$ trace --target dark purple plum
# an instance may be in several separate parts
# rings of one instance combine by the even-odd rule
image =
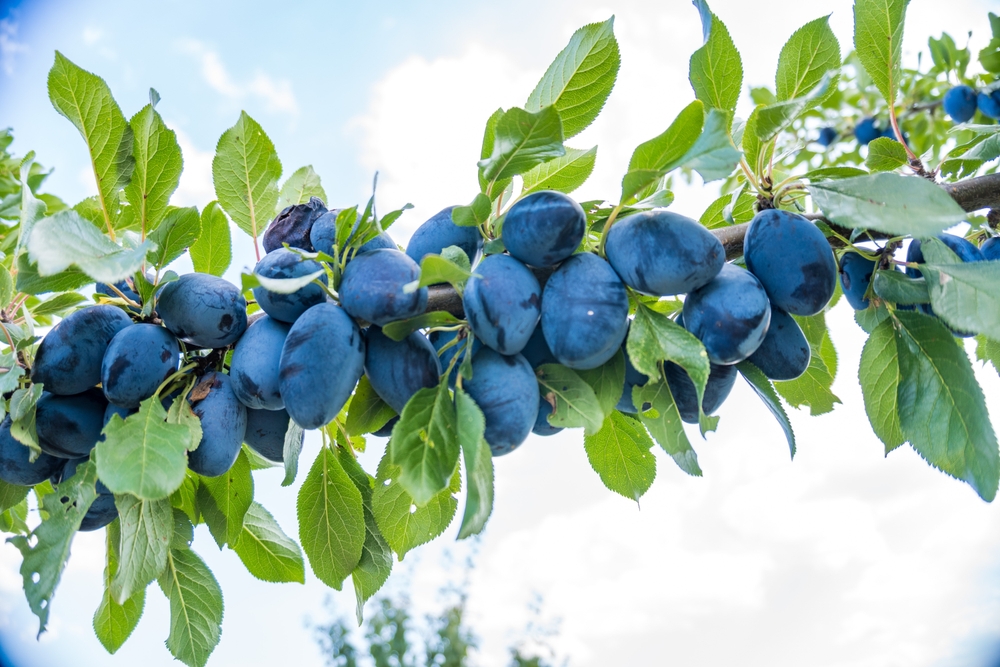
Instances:
[[[290,294],[284,294],[270,291],[260,286],[253,288],[254,297],[261,309],[274,319],[289,323],[294,322],[304,311],[312,306],[326,301],[326,293],[320,285],[311,283]],[[255,268],[255,273],[267,278],[278,279],[285,279],[302,277],[322,270],[322,266],[319,262],[303,258],[291,250],[280,248],[263,257]],[[321,282],[326,283],[326,277],[324,273],[320,277]]]
[[[65,463],[65,459],[42,452],[33,463],[29,462],[30,448],[16,440],[11,433],[12,421],[9,414],[0,425],[0,480],[9,484],[21,486],[33,486],[43,482],[61,469]]]
[[[698,423],[697,396],[695,385],[683,367],[668,361],[664,366],[665,376],[683,422],[693,424]],[[706,415],[711,415],[723,404],[733,388],[737,374],[736,367],[731,365],[720,365],[712,363],[710,369],[710,373],[703,396],[702,409]]]
[[[828,126],[820,129],[816,143],[824,147],[828,147],[836,141],[838,134],[835,128]]]
[[[247,445],[269,460],[282,463],[285,436],[289,425],[290,418],[286,410],[282,409],[276,410],[248,409],[246,429],[244,439]],[[300,444],[305,434],[300,431],[299,438]]]
[[[398,320],[406,319],[423,313],[427,306],[428,291],[426,286],[408,294],[404,292],[404,285],[419,279],[420,267],[407,255],[397,250],[389,249],[380,249],[358,255],[345,268],[339,291],[342,307],[352,316],[380,326]]]
[[[541,267],[553,266],[571,256],[580,245],[586,230],[586,216],[581,206],[567,195],[554,191],[543,191],[530,194],[514,204],[505,215],[502,227],[502,239],[509,254],[527,265]]]
[[[760,345],[748,359],[752,363],[756,366],[771,380],[780,381],[792,380],[802,375],[808,368],[811,356],[810,346],[801,328],[792,316],[772,306],[770,323],[766,336]]]
[[[119,515],[113,495],[98,495],[89,508],[81,522],[80,526],[78,530],[82,532],[89,532],[97,530],[106,526],[115,520]]]
[[[950,88],[943,98],[943,106],[945,111],[955,122],[960,123],[968,122],[975,114],[977,107],[977,93],[974,89],[967,85],[960,85]]]
[[[366,346],[359,327],[345,310],[333,303],[329,302],[314,306],[301,315],[289,331],[282,349],[279,364],[279,392],[291,419],[304,429],[314,429],[325,425],[335,418],[349,397],[363,372]]]
[[[180,357],[179,343],[174,335],[159,325],[140,323],[124,328],[112,340],[103,359],[101,380],[105,397],[112,403],[128,409],[138,408],[141,401],[153,395],[161,384],[177,370]]]
[[[104,416],[108,403],[100,389],[92,388],[82,393],[70,396],[61,396],[43,392],[36,405],[36,430],[42,451],[54,456],[64,458],[76,458],[88,456],[100,437],[104,424]]]
[[[646,384],[649,378],[635,368],[631,361],[627,351],[627,346],[623,342],[622,347],[626,365],[625,372],[625,377],[622,394],[615,408],[624,413],[635,414],[638,412],[634,405],[632,397],[632,391],[635,386],[642,386]]]
[[[539,400],[538,411],[535,423],[532,428],[532,432],[541,436],[550,436],[560,432],[564,428],[551,425],[548,421],[548,417],[552,412],[552,405],[542,397],[540,395]]]
[[[310,252],[315,250],[309,238],[314,221],[328,211],[325,205],[318,197],[311,197],[307,203],[289,206],[282,210],[271,222],[264,232],[262,241],[265,252],[270,253],[281,248],[284,244]]]
[[[84,464],[89,460],[89,457],[76,458],[64,460],[64,465],[51,476],[50,480],[54,487],[56,487],[63,482],[71,479],[76,472],[79,465]],[[99,479],[96,483],[96,490],[99,495],[112,495],[112,492]]]
[[[442,372],[447,369],[455,355],[463,351],[468,342],[464,339],[441,352],[442,348],[458,335],[458,331],[436,331],[429,332],[427,337],[439,355]],[[455,364],[449,377],[449,385],[453,387],[458,375],[459,369],[463,356]],[[474,336],[471,351],[473,355],[482,347],[482,343]]]
[[[977,105],[979,110],[985,115],[993,119],[1000,119],[1000,88],[990,92],[984,91],[979,92],[977,98]]]
[[[762,342],[767,332],[771,314],[770,303],[762,286],[753,274],[728,263],[713,281],[688,295],[684,303],[683,318],[685,328],[702,341],[706,348],[710,361],[717,364],[735,364],[750,356]]]
[[[114,284],[114,288],[116,289],[133,302],[141,304],[141,298],[131,285],[125,279]],[[96,283],[95,288],[95,293],[104,295],[113,298],[120,298],[118,294],[107,284],[103,283]]]
[[[534,274],[522,263],[508,255],[490,255],[482,260],[474,270],[474,275],[468,280],[463,297],[464,310],[470,326],[477,339],[489,347],[503,354],[510,355],[520,352],[528,342],[540,319],[541,288]]]
[[[102,362],[109,344],[116,334],[133,323],[123,309],[110,305],[96,305],[72,313],[57,324],[43,339],[37,350],[31,374],[32,382],[43,384],[46,391],[60,395],[78,394],[100,383]]]
[[[744,255],[747,268],[760,282],[772,303],[788,313],[806,316],[818,313],[826,306],[835,291],[837,278],[837,264],[832,250],[822,231],[809,220],[798,214],[776,209],[766,209],[756,214],[747,230],[744,242]]]
[[[156,309],[165,326],[182,341],[202,348],[223,348],[235,342],[243,333],[247,327],[246,301],[238,288],[230,282],[209,274],[199,273],[189,273],[181,276],[175,281],[166,284],[160,293]]]
[[[467,256],[471,264],[475,264],[481,252],[484,240],[477,226],[457,226],[452,220],[452,212],[455,207],[451,206],[440,211],[418,227],[407,245],[406,254],[419,264],[425,255],[438,255],[445,247],[458,246]]]
[[[399,414],[413,395],[421,388],[437,386],[443,370],[436,351],[429,340],[418,331],[412,333],[401,341],[394,341],[386,336],[380,328],[372,326],[367,331],[367,348],[364,365],[365,372],[375,392]]]
[[[876,262],[868,259],[855,252],[845,252],[839,262],[840,283],[844,294],[849,304],[856,310],[866,310],[869,305],[869,299],[865,296],[877,266]]]
[[[610,264],[593,253],[580,253],[565,261],[549,278],[543,291],[541,314],[541,324],[546,342],[559,363],[574,369],[591,369],[602,365],[615,354],[627,334],[629,305],[626,289]]]
[[[231,468],[238,456],[245,435],[247,424],[247,410],[233,392],[229,376],[214,371],[205,375],[194,388],[192,395],[207,389],[207,395],[196,401],[191,401],[193,413],[201,420],[202,438],[197,448],[189,453],[189,468],[200,475],[214,477],[224,474]]]
[[[685,294],[706,284],[717,275],[725,261],[725,252],[721,242],[697,221],[669,211],[650,211],[631,215],[618,221],[613,225],[606,238],[606,257],[624,283],[645,294],[663,296]]]
[[[239,400],[249,408],[256,410],[279,410],[285,406],[280,393],[279,367],[282,350],[291,326],[265,315],[253,323],[237,343],[234,349],[230,364],[230,376],[234,392]]]
[[[876,123],[874,118],[869,117],[862,120],[855,126],[854,133],[857,140],[860,145],[867,145],[872,141],[882,136],[882,130]]]
[[[986,240],[979,248],[984,260],[991,261],[995,261],[1000,260],[1000,237],[993,237]]]
[[[944,233],[935,237],[941,241],[964,262],[977,262],[985,259],[982,251],[973,244],[962,237]],[[906,262],[921,264],[925,262],[920,239],[912,239],[907,249]],[[912,278],[917,278],[923,276],[919,269],[907,267],[906,274]]]
[[[494,456],[507,454],[522,444],[535,425],[538,417],[540,396],[536,377],[529,363],[520,354],[509,356],[500,354],[485,346],[472,358],[473,378],[464,383],[464,389],[484,413],[485,421],[485,438]]]

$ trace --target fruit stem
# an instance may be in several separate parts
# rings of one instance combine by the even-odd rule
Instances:
[[[624,205],[623,203],[619,203],[612,211],[605,224],[602,233],[601,240],[599,245],[598,252],[601,257],[605,257],[605,248],[607,235]]]

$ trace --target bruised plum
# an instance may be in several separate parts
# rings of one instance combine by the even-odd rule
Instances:
[[[384,334],[380,328],[372,326],[367,330],[367,350],[364,365],[366,374],[375,392],[398,413],[402,412],[404,406],[419,389],[437,386],[442,370],[436,350],[427,338],[417,330],[400,341],[394,341]]]
[[[289,206],[282,210],[271,222],[263,234],[262,242],[266,252],[270,253],[283,247],[284,244],[310,252],[314,250],[310,237],[311,229],[316,219],[328,211],[325,205],[318,197],[311,197],[307,203]]]
[[[54,456],[64,458],[77,458],[87,456],[99,440],[104,424],[104,416],[108,403],[100,389],[92,388],[82,393],[70,396],[61,396],[43,392],[36,405],[36,430],[42,451]]]
[[[234,392],[239,400],[249,408],[257,410],[279,410],[285,406],[280,393],[279,366],[282,349],[291,326],[265,315],[252,323],[233,349],[230,367],[230,376]]]
[[[230,282],[209,274],[199,273],[184,274],[163,287],[157,302],[157,311],[165,327],[183,341],[202,348],[222,348],[235,342],[243,333],[247,327],[246,301],[238,288]]]
[[[519,354],[509,356],[500,354],[486,346],[472,358],[473,378],[464,383],[464,389],[480,408],[485,416],[485,438],[495,457],[512,451],[522,444],[536,424],[538,418],[540,397],[537,380],[529,363]]]
[[[201,420],[202,438],[197,448],[189,453],[189,468],[202,476],[215,477],[224,474],[230,469],[238,456],[245,434],[247,423],[247,412],[245,407],[237,398],[233,391],[229,376],[214,371],[205,375],[192,391],[189,397],[193,412]]]
[[[177,370],[180,357],[180,349],[176,337],[164,328],[157,325],[140,323],[125,328],[112,339],[103,360],[101,381],[105,396],[112,403],[128,409],[138,408],[141,402],[155,393],[160,384]]]
[[[528,342],[540,318],[541,289],[534,275],[524,264],[507,255],[490,255],[482,260],[467,283],[463,297],[464,310],[470,327],[479,341],[502,354],[510,355],[520,352]]]
[[[78,394],[101,382],[101,368],[103,359],[110,342],[118,332],[132,324],[131,320],[121,308],[110,305],[96,305],[72,313],[56,325],[44,338],[38,348],[31,374],[33,382],[43,384],[46,391],[60,395]]]

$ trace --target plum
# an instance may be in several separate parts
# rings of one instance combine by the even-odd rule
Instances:
[[[855,252],[845,252],[839,262],[840,282],[844,294],[849,304],[856,310],[866,310],[869,305],[869,299],[865,297],[877,266],[875,260],[870,260]]]
[[[473,378],[464,384],[464,389],[484,413],[485,421],[485,438],[494,456],[506,454],[517,448],[527,437],[538,420],[540,394],[536,378],[530,365],[522,355],[503,355],[485,346],[472,358]]]
[[[777,308],[772,306],[771,311],[771,321],[764,339],[748,360],[760,369],[769,379],[777,381],[792,380],[802,375],[809,366],[811,355],[810,346],[801,328],[792,316]]]
[[[835,128],[827,126],[820,129],[816,143],[824,147],[828,147],[836,141],[838,134]]]
[[[319,217],[313,225],[310,234],[310,239],[315,250],[326,254],[332,257],[336,257],[335,247],[339,245],[336,235],[336,219],[341,210],[333,209]],[[392,238],[385,231],[381,231],[377,236],[361,245],[356,251],[355,256],[373,250],[385,248],[390,249],[398,249]],[[356,222],[351,233],[345,243],[349,243],[357,226]]]
[[[78,530],[82,532],[88,532],[97,530],[106,526],[115,520],[119,515],[113,495],[105,495],[99,494],[88,509],[82,520]]]
[[[669,211],[649,211],[628,216],[613,225],[606,238],[606,257],[624,283],[641,292],[658,296],[685,294],[706,284],[717,275],[725,261],[725,252],[721,242],[697,221]]]
[[[935,237],[942,242],[964,262],[977,262],[985,259],[982,251],[973,244],[962,237],[950,234],[943,233]],[[921,264],[925,262],[920,239],[912,239],[907,249],[906,262],[915,263]],[[920,278],[922,274],[919,269],[907,267],[906,274],[912,278]]]
[[[104,416],[108,403],[100,389],[92,388],[82,393],[70,396],[62,396],[43,392],[36,405],[36,430],[42,451],[54,456],[64,458],[77,458],[87,456],[100,437],[104,424]]]
[[[174,335],[159,325],[139,323],[125,328],[113,338],[103,359],[101,379],[103,390],[108,401],[124,408],[134,409],[139,407],[141,401],[153,395],[161,384],[177,370],[180,357],[179,343]]]
[[[986,240],[979,248],[984,260],[991,261],[1000,260],[1000,237],[993,237]]]
[[[635,386],[643,386],[648,382],[649,378],[635,368],[631,361],[627,351],[627,345],[623,341],[622,350],[625,360],[625,379],[622,394],[615,408],[624,413],[635,414],[638,412],[633,402],[632,391]]]
[[[235,345],[230,364],[230,374],[233,390],[239,400],[247,407],[256,410],[279,410],[285,406],[280,393],[279,366],[282,350],[291,326],[266,315],[254,322]]]
[[[261,286],[253,288],[254,297],[262,310],[274,319],[289,323],[294,322],[304,311],[312,306],[326,301],[326,294],[322,287],[315,283],[311,283],[290,294],[284,294],[270,291]],[[256,266],[254,272],[266,278],[279,279],[297,278],[321,271],[323,267],[319,262],[303,258],[291,250],[281,248],[266,255]],[[326,283],[326,277],[324,273],[320,278],[321,282]]]
[[[398,342],[388,338],[378,327],[372,326],[367,331],[367,348],[364,364],[365,373],[376,393],[397,413],[401,413],[408,400],[421,388],[438,386],[442,369],[436,350],[428,339],[417,330]]]
[[[427,305],[428,291],[426,287],[407,294],[403,289],[406,284],[418,280],[420,273],[419,267],[409,256],[397,250],[389,249],[379,249],[356,256],[345,268],[339,291],[342,307],[352,316],[380,326],[396,320],[406,319],[423,313]]]
[[[868,117],[859,122],[855,127],[854,132],[856,139],[860,145],[867,145],[872,141],[881,136],[881,128],[878,127],[874,118]]]
[[[475,264],[482,250],[484,240],[477,226],[457,226],[452,220],[452,212],[455,207],[451,206],[440,211],[418,227],[407,245],[406,254],[419,264],[424,256],[440,254],[443,249],[455,245],[465,252],[471,264]]]
[[[50,482],[56,487],[60,484],[72,478],[75,474],[79,465],[84,464],[89,460],[89,456],[77,458],[62,460],[63,464],[50,478]],[[112,495],[112,492],[98,479],[96,483],[96,490],[99,495]]]
[[[464,339],[441,352],[442,348],[458,335],[459,331],[446,331],[434,330],[428,335],[428,339],[438,353],[442,372],[448,367],[455,355],[463,351],[467,343]],[[457,378],[459,367],[464,357],[463,355],[452,369],[449,379],[449,385],[453,387]],[[471,351],[473,355],[483,346],[477,338],[473,338]]]
[[[464,310],[470,327],[479,341],[502,354],[511,355],[520,352],[528,342],[540,318],[541,288],[534,274],[522,263],[508,255],[490,255],[480,262],[466,285],[463,297]]]
[[[133,288],[125,279],[114,284],[114,288],[121,292],[125,297],[138,304],[142,303],[141,298]],[[118,294],[108,284],[102,283],[95,283],[95,293],[107,296],[111,298],[120,298]]]
[[[59,395],[69,395],[78,394],[101,382],[101,368],[103,359],[110,342],[118,332],[132,324],[131,320],[123,310],[113,305],[97,305],[76,311],[65,318],[49,331],[37,349],[31,374],[32,382],[43,384],[46,391]]]
[[[946,113],[957,123],[964,123],[970,121],[975,114],[977,107],[977,93],[974,89],[967,85],[960,85],[950,88],[943,98],[943,106]]]
[[[802,215],[776,209],[766,209],[756,214],[748,227],[744,241],[744,255],[747,268],[760,282],[772,304],[789,313],[806,316],[818,313],[826,306],[835,291],[837,278],[837,264],[832,250],[822,231]]]
[[[596,255],[589,253],[580,253],[566,260],[550,277],[543,291],[541,314],[541,323],[546,343],[559,363],[574,369],[591,369],[602,365],[614,355],[627,334],[629,304],[626,289],[611,265]]]
[[[993,119],[1000,119],[1000,88],[989,92],[985,91],[978,92],[977,103],[978,109],[985,115]]]
[[[554,191],[543,191],[528,195],[513,205],[505,215],[502,227],[502,239],[509,254],[527,265],[541,267],[553,266],[571,256],[580,245],[586,230],[586,216],[581,206],[567,195]]]
[[[223,348],[235,342],[243,333],[247,327],[246,301],[238,288],[224,279],[205,273],[190,273],[181,276],[175,281],[166,284],[160,293],[156,309],[164,325],[182,341],[202,348]]]
[[[34,462],[29,462],[30,450],[27,446],[16,440],[11,433],[12,421],[9,414],[0,425],[0,480],[9,484],[21,486],[33,486],[43,482],[61,469],[65,463],[65,459],[42,452]]]
[[[552,412],[552,405],[542,397],[540,396],[536,420],[532,428],[532,432],[541,436],[550,436],[560,432],[564,428],[551,425],[548,421],[548,417]]]
[[[263,234],[262,243],[266,252],[270,253],[283,247],[283,243],[312,253],[314,248],[310,240],[311,229],[316,219],[328,212],[325,204],[318,197],[311,197],[307,203],[289,206],[282,210],[271,222]]]
[[[724,365],[735,364],[750,356],[763,341],[769,325],[771,310],[769,301],[763,287],[753,274],[728,263],[713,281],[688,295],[683,306],[684,327],[704,343],[711,362]]]
[[[697,396],[695,385],[685,370],[680,366],[668,361],[664,366],[666,379],[683,422],[693,424],[698,423]],[[736,366],[722,365],[712,363],[710,367],[710,372],[703,396],[702,409],[707,416],[714,413],[728,397],[734,385],[737,374]]]
[[[290,418],[288,412],[283,409],[274,410],[256,409],[248,408],[246,428],[244,439],[247,445],[269,460],[282,463],[285,436],[289,425]],[[299,439],[300,445],[304,436],[304,432],[299,432]]]
[[[202,438],[197,448],[189,453],[189,468],[200,475],[214,477],[224,474],[230,469],[238,456],[245,435],[247,423],[247,409],[235,396],[229,376],[213,371],[206,374],[193,389],[189,398],[194,414],[201,420]],[[197,400],[192,400],[191,396],[197,396]]]
[[[389,438],[395,425],[399,420],[399,415],[393,417],[384,425],[378,430],[373,432],[372,435],[385,438]]]
[[[540,320],[534,330],[526,345],[520,352],[534,369],[541,365],[551,363],[559,363],[547,345]]]

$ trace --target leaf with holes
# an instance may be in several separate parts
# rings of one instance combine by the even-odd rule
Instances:
[[[604,412],[593,388],[571,369],[559,364],[544,364],[535,369],[541,397],[552,405],[552,411],[548,418],[550,424],[557,427],[572,428],[583,427],[588,435],[595,433],[600,429],[604,419]]]

